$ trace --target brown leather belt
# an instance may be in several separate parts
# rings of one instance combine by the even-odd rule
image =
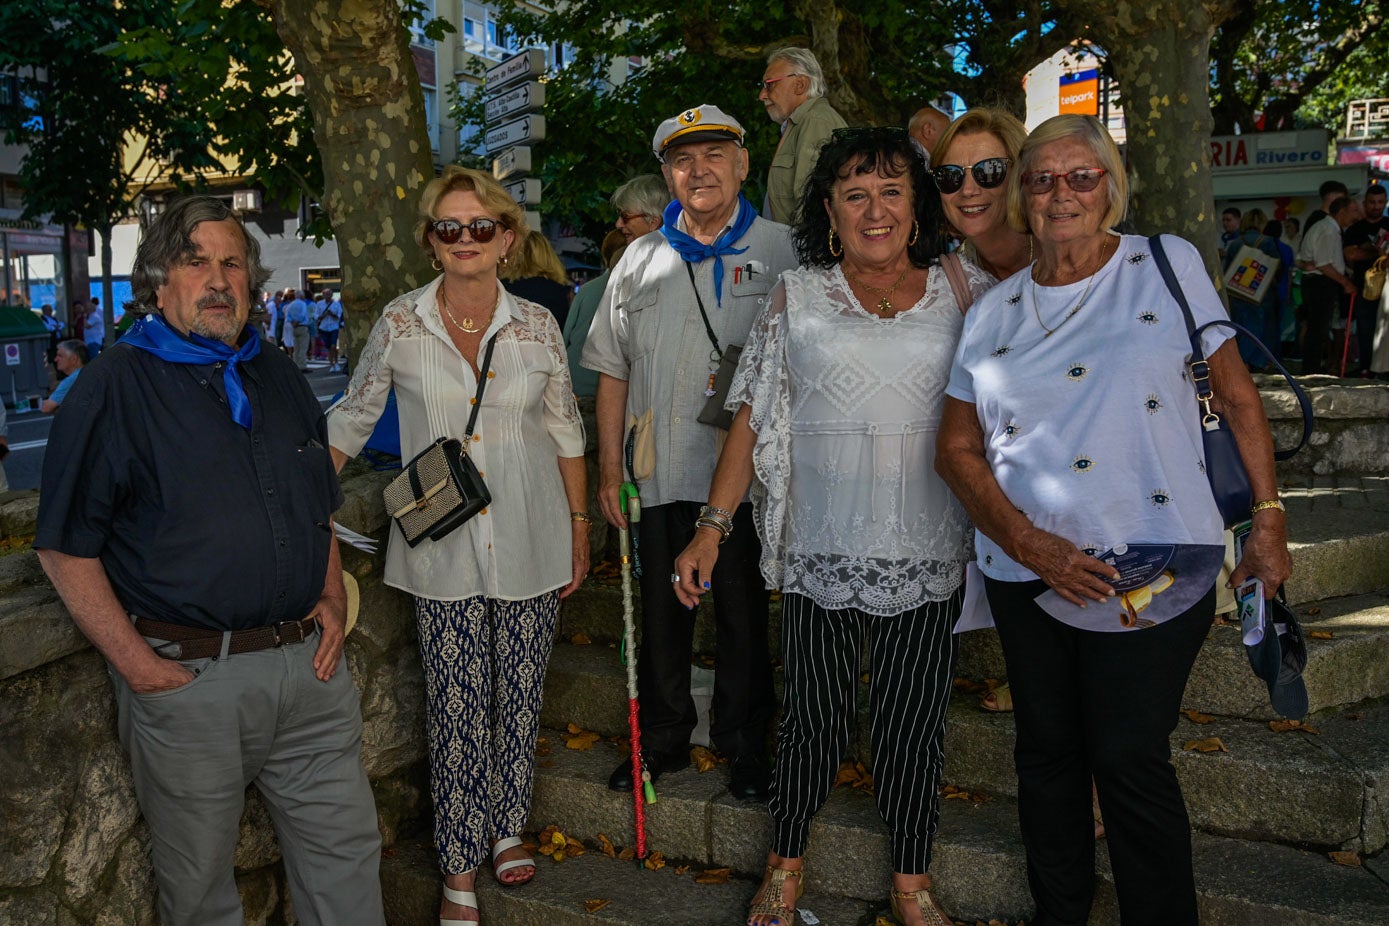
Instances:
[[[143,636],[168,641],[167,645],[158,647],[159,654],[168,658],[185,660],[216,657],[222,653],[223,634],[215,631],[136,617],[133,626]],[[314,618],[310,617],[299,621],[291,621],[233,632],[227,651],[229,655],[253,652],[302,642],[311,636],[316,626]]]

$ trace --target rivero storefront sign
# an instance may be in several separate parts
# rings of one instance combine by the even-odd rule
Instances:
[[[1275,132],[1211,137],[1210,142],[1211,166],[1213,172],[1324,166],[1328,163],[1328,134],[1323,128],[1288,132]]]

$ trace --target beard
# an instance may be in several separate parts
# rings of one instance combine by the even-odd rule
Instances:
[[[235,342],[245,324],[246,316],[233,298],[214,294],[200,299],[196,305],[197,310],[189,330],[207,339],[228,342]],[[233,309],[231,314],[208,312],[212,307],[224,307]]]

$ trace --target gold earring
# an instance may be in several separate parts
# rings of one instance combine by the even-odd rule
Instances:
[[[914,246],[918,240],[919,232],[919,225],[918,221],[914,219],[913,226],[913,230],[910,238],[907,243],[908,247]]]
[[[436,257],[431,259],[431,265],[433,269],[437,272],[443,271],[443,265]]]
[[[828,243],[831,256],[837,258],[841,256],[843,252],[842,244],[838,251],[835,250],[835,242],[836,234],[834,229],[830,229],[828,235]]]

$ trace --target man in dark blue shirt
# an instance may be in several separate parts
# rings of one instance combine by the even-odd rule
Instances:
[[[35,548],[76,624],[109,662],[118,703],[120,736],[130,758],[137,797],[149,826],[164,926],[240,926],[244,918],[233,874],[233,856],[246,785],[254,782],[268,802],[281,843],[295,913],[302,924],[383,924],[374,800],[360,759],[361,719],[356,693],[343,660],[346,598],[331,517],[342,498],[328,453],[322,412],[306,382],[282,353],[266,348],[247,325],[251,292],[267,279],[256,243],[225,204],[202,195],[176,202],[146,230],[137,252],[132,282],[137,303],[156,312],[85,369],[54,422],[46,455]]]

